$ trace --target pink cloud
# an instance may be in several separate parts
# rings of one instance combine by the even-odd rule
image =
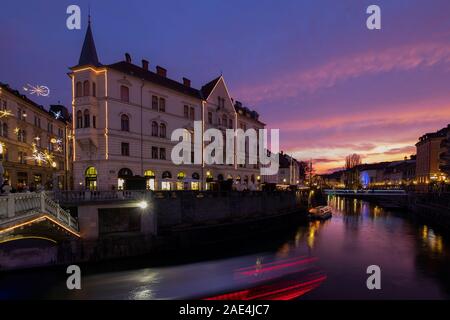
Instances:
[[[263,83],[255,85],[244,86],[236,90],[237,95],[246,101],[253,104],[263,101],[265,102],[283,98],[295,97],[302,93],[312,93],[320,89],[325,88],[333,87],[339,82],[366,75],[374,75],[398,70],[402,71],[406,71],[422,67],[426,68],[434,66],[439,63],[448,63],[450,60],[450,45],[443,43],[422,43],[420,44],[408,45],[356,54],[352,56],[343,57],[308,70],[297,70],[284,75],[267,77],[267,79],[275,79],[269,83]]]

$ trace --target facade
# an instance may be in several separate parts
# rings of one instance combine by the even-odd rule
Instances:
[[[67,148],[67,142],[70,136],[71,128],[68,111],[64,106],[57,105],[51,106],[49,111],[29,99],[15,90],[11,89],[8,85],[0,83],[0,130],[1,158],[3,169],[3,178],[11,186],[12,190],[31,190],[39,188],[53,189],[57,188],[64,189],[69,189],[71,184],[70,178],[71,170],[69,159],[71,150]]]
[[[203,152],[207,145],[202,142],[200,150],[194,150],[200,158],[200,164],[187,164],[175,165],[171,160],[172,148],[178,143],[170,141],[173,130],[183,128],[192,141],[202,138],[194,135],[194,121],[200,121],[202,129],[217,128],[224,132],[226,128],[261,129],[265,126],[259,119],[259,115],[231,98],[222,75],[198,89],[192,87],[189,79],[185,78],[180,82],[168,78],[166,69],[158,66],[154,72],[149,69],[149,62],[143,59],[140,65],[133,64],[129,54],[124,55],[126,60],[107,65],[101,64],[98,59],[90,24],[89,23],[79,62],[69,73],[72,81],[73,95],[73,122],[74,138],[73,142],[74,178],[76,189],[114,190],[129,188],[128,182],[135,176],[145,178],[146,188],[155,190],[208,189],[213,188],[221,181],[229,180],[239,184],[258,185],[260,180],[259,165],[206,165],[202,160]]]
[[[417,152],[416,175],[418,184],[428,184],[435,181],[441,181],[445,180],[445,176],[441,172],[439,167],[440,163],[441,145],[442,141],[446,138],[448,127],[447,127],[433,133],[428,133],[419,138],[419,142],[416,144]]]
[[[280,186],[298,185],[302,182],[300,177],[301,165],[299,161],[281,151],[279,154],[279,169],[277,174],[271,175],[263,176],[263,182],[265,183],[276,184]]]

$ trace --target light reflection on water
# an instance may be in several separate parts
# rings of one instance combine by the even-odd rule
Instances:
[[[414,223],[404,217],[405,213],[392,213],[363,201],[331,197],[328,202],[333,208],[333,218],[327,221],[315,221],[299,226],[295,234],[285,234],[286,242],[275,248],[255,248],[255,253],[215,260],[160,267],[152,267],[116,272],[102,271],[84,275],[82,279],[82,290],[78,292],[65,291],[65,281],[49,281],[53,284],[43,290],[42,296],[48,298],[93,299],[175,299],[186,298],[249,299],[253,298],[274,299],[414,299],[450,298],[450,276],[448,272],[450,265],[449,240],[428,226]],[[373,264],[380,265],[382,273],[382,291],[369,291],[366,286],[366,268]],[[33,275],[22,275],[22,277],[33,279]],[[51,277],[44,272],[41,277]]]

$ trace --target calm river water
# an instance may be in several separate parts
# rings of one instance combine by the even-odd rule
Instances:
[[[29,298],[84,299],[137,299],[226,298],[300,299],[450,299],[450,239],[429,226],[407,219],[407,212],[390,212],[362,201],[334,197],[329,199],[329,204],[334,207],[334,214],[331,220],[323,222],[312,222],[298,226],[291,232],[279,235],[274,240],[264,241],[263,245],[244,244],[231,254],[214,253],[214,258],[204,258],[209,253],[200,254],[203,258],[186,260],[172,258],[162,264],[140,258],[139,263],[127,264],[118,268],[110,264],[82,267],[82,290],[70,291],[66,289],[65,270],[57,269],[26,271],[0,275],[0,299]],[[368,276],[366,268],[371,265],[378,265],[381,270],[381,290],[368,290],[366,284]],[[245,253],[240,252],[245,247]]]

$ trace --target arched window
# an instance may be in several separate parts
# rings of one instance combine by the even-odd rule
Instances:
[[[124,102],[129,102],[129,88],[123,85],[120,88],[121,101],[122,100]]]
[[[97,83],[93,82],[92,87],[92,96],[95,97],[96,97],[96,84]]]
[[[95,190],[97,185],[97,171],[95,167],[88,167],[85,172],[85,187],[90,190]]]
[[[129,131],[129,117],[127,115],[123,114],[121,117],[121,130],[124,131]]]
[[[199,180],[200,179],[200,175],[198,173],[194,172],[192,175],[192,179]]]
[[[162,178],[165,179],[171,179],[172,177],[171,172],[169,171],[164,171],[162,175]]]
[[[89,96],[90,94],[90,84],[88,80],[86,80],[85,82],[84,80],[83,87],[83,96]]]
[[[159,133],[161,138],[166,138],[166,125],[163,123],[161,123],[160,126],[160,131]]]
[[[86,109],[84,112],[84,128],[86,128],[90,127],[90,115],[89,110]]]
[[[76,84],[75,93],[75,97],[81,97],[82,95],[82,84],[81,82],[77,82]]]
[[[153,121],[152,124],[152,136],[158,136],[158,123],[155,121]]]
[[[79,111],[77,111],[76,122],[76,128],[81,128],[83,127],[82,122],[82,113],[79,109]]]
[[[183,180],[186,176],[187,175],[183,172],[179,172],[177,176],[178,181],[179,180]]]

